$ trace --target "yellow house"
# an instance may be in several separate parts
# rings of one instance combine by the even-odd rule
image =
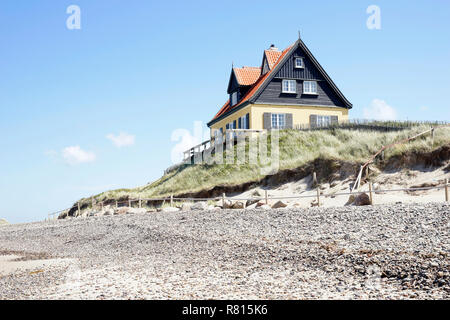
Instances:
[[[282,51],[278,50],[274,45],[264,51],[261,67],[252,67],[232,68],[227,91],[229,99],[208,124],[212,138],[220,132],[224,133],[228,129],[251,129],[255,130],[293,128],[306,125],[311,127],[326,126],[330,124],[348,120],[348,112],[353,106],[344,96],[308,49],[300,38],[295,43]]]

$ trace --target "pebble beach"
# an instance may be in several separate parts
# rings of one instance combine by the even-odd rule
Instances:
[[[356,207],[300,208],[158,212],[70,219],[2,226],[0,230],[0,299],[450,299],[450,205],[443,203],[423,204],[396,204]]]

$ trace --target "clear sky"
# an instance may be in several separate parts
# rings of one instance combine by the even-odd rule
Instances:
[[[194,121],[208,122],[227,99],[226,90],[233,60],[235,66],[259,66],[263,51],[273,43],[282,50],[295,41],[299,29],[305,43],[354,107],[349,113],[352,118],[377,117],[417,120],[450,120],[450,106],[447,99],[450,89],[450,2],[446,0],[422,1],[383,1],[379,0],[313,1],[210,1],[88,0],[37,0],[31,1],[1,0],[0,5],[0,148],[0,217],[15,223],[42,220],[48,213],[69,207],[76,200],[108,189],[143,185],[160,177],[164,169],[172,164],[171,153],[178,142],[170,140],[175,129],[183,128],[193,133]],[[376,4],[381,10],[381,29],[368,29],[366,8]],[[81,10],[81,29],[67,29],[66,22],[70,15],[65,12],[70,5],[77,5]]]

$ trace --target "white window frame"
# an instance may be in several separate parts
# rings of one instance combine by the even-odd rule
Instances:
[[[317,85],[318,87],[317,81],[304,81],[303,84],[303,94],[310,94],[314,95],[318,94],[317,89]],[[313,91],[313,86],[316,89],[314,90]]]
[[[286,128],[286,115],[283,113],[278,114],[276,113],[272,113],[271,116],[271,128],[274,129],[282,129]]]
[[[233,106],[237,104],[238,96],[237,90],[235,93],[234,91],[231,95],[231,106]]]
[[[246,119],[247,121],[246,115],[245,115],[241,117],[241,129],[247,129]]]
[[[320,127],[326,127],[331,125],[331,116],[323,115],[317,115],[317,126]]]
[[[295,66],[295,68],[302,69],[304,68],[304,63],[303,58],[299,57],[296,57],[294,62]],[[299,66],[297,63],[297,61],[301,61],[301,65]]]
[[[282,93],[297,93],[296,82],[296,80],[287,79],[283,79],[282,82]]]

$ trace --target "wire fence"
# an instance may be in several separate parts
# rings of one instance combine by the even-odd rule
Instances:
[[[374,194],[379,194],[393,192],[413,192],[435,190],[439,190],[443,189],[444,193],[442,199],[449,203],[449,192],[450,186],[447,178],[444,183],[439,185],[431,186],[408,188],[382,189],[374,189],[371,182],[368,183],[368,190],[344,192],[339,192],[323,194],[320,190],[320,185],[315,188],[316,194],[305,195],[301,194],[288,196],[270,196],[268,190],[264,190],[264,196],[242,197],[227,197],[224,192],[222,196],[205,198],[183,197],[176,197],[172,196],[152,198],[142,198],[122,200],[108,200],[107,203],[103,202],[94,203],[92,200],[92,206],[86,206],[86,204],[79,202],[74,206],[68,209],[58,211],[49,214],[47,219],[51,220],[56,218],[63,213],[68,213],[75,210],[79,216],[83,210],[91,209],[103,210],[107,205],[111,206],[111,204],[116,208],[124,207],[124,204],[130,207],[137,203],[139,208],[144,208],[146,203],[155,203],[159,202],[161,207],[166,203],[173,207],[175,202],[191,202],[222,201],[222,206],[227,200],[238,201],[262,201],[266,204],[269,204],[269,200],[290,200],[310,198],[315,198],[317,201],[317,206],[320,206],[322,198],[334,198],[340,196],[345,196],[365,194],[369,194],[370,204],[373,204]],[[315,191],[313,189],[309,191]]]

